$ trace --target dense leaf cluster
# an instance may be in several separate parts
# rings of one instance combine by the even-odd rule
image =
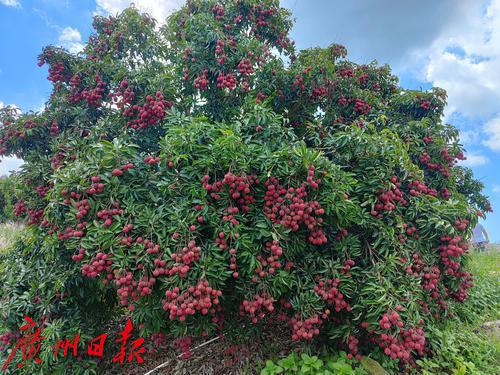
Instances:
[[[76,56],[56,47],[47,47],[40,56],[40,65],[47,64],[54,90],[43,112],[20,115],[10,108],[1,110],[0,153],[24,158],[19,197],[13,210],[31,224],[24,238],[17,243],[2,274],[1,310],[6,318],[5,328],[14,332],[27,313],[58,336],[82,328],[98,330],[97,315],[102,322],[118,314],[127,314],[149,334],[204,335],[224,329],[224,322],[246,319],[260,326],[274,320],[290,326],[290,339],[309,341],[315,339],[336,340],[355,356],[377,350],[406,366],[426,354],[425,329],[452,312],[454,305],[466,298],[472,279],[463,266],[471,227],[490,207],[471,171],[455,164],[463,155],[456,128],[441,121],[446,95],[442,89],[420,92],[401,89],[387,66],[359,65],[346,59],[346,49],[339,45],[296,52],[288,34],[291,26],[290,15],[276,0],[190,1],[159,28],[152,19],[131,7],[116,17],[95,17],[94,32],[82,53]],[[46,365],[56,367],[56,361],[48,357]],[[93,364],[81,361],[79,371]]]

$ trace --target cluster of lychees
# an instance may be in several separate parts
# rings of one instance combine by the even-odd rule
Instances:
[[[73,199],[78,200],[82,198],[82,194],[74,192],[73,191],[68,193],[68,191],[66,190],[62,190],[61,193],[62,196],[67,197],[63,200],[63,204],[67,205],[71,204],[71,200]]]
[[[423,268],[424,264],[423,260],[419,257],[420,256],[416,253],[412,255],[413,262],[411,264],[407,264],[405,267],[407,274],[415,276],[419,276],[421,271]],[[409,259],[403,258],[405,259],[401,259],[402,263],[407,263]]]
[[[410,236],[414,235],[415,239],[419,239],[419,234],[417,233],[417,229],[416,227],[412,225],[408,225],[407,223],[403,223],[403,228],[406,234],[406,235]]]
[[[348,277],[351,277],[351,275],[349,272],[352,266],[353,267],[355,265],[355,261],[351,259],[346,259],[343,266],[340,270],[340,273],[344,274]]]
[[[66,159],[67,155],[66,149],[64,148],[60,148],[50,160],[52,169],[56,170],[62,166],[65,159]]]
[[[423,329],[419,327],[414,328],[410,328],[406,330],[403,329],[404,324],[397,312],[392,311],[388,311],[379,322],[380,328],[384,330],[389,330],[394,328],[397,333],[396,335],[383,333],[377,336],[375,340],[379,346],[383,349],[385,354],[389,356],[393,359],[399,359],[406,362],[410,360],[411,353],[414,349],[420,355],[422,355],[425,345],[425,335]],[[399,310],[403,310],[401,306],[398,306]]]
[[[122,176],[125,171],[129,169],[133,169],[135,166],[131,163],[127,163],[120,168],[116,168],[112,170],[112,176]]]
[[[149,340],[155,348],[159,347],[165,344],[166,340],[167,337],[166,337],[165,333],[161,332],[154,332],[150,335]]]
[[[454,224],[455,224],[456,229],[460,231],[464,231],[466,230],[469,223],[469,221],[465,219],[456,219]]]
[[[327,305],[332,305],[337,312],[345,309],[350,312],[351,308],[348,303],[344,300],[344,296],[338,289],[340,282],[339,278],[334,279],[328,279],[325,281],[320,281],[314,288],[314,292],[319,296],[325,301]]]
[[[79,102],[82,98],[81,91],[81,86],[82,82],[81,77],[78,73],[72,76],[69,82],[69,90],[67,96],[68,100],[71,104],[75,104]]]
[[[253,184],[259,184],[259,179],[255,176],[251,175],[245,176],[239,176],[229,172],[224,177],[224,179],[217,181],[212,184],[209,183],[210,176],[208,175],[203,176],[201,181],[204,188],[210,195],[213,199],[217,200],[221,199],[221,192],[226,190],[229,195],[242,209],[246,214],[250,209],[250,205],[255,202],[255,200],[252,194],[251,188]]]
[[[215,54],[216,60],[219,64],[223,65],[226,61],[227,59],[227,55],[223,53],[223,49],[225,44],[223,40],[218,39],[216,42]]]
[[[205,69],[202,73],[195,78],[193,83],[193,87],[200,90],[201,91],[206,91],[208,87],[208,70]]]
[[[425,183],[418,180],[414,180],[408,184],[409,192],[410,195],[415,196],[419,196],[422,194],[427,194],[436,197],[438,192],[434,189],[428,187]]]
[[[370,78],[368,74],[364,73],[358,77],[358,81],[361,87],[366,87],[367,84]]]
[[[37,186],[36,189],[35,189],[38,195],[38,196],[42,197],[42,198],[46,196],[47,192],[50,190],[50,186]]]
[[[166,265],[167,264],[166,260],[161,259],[159,258],[155,258],[154,261],[154,265],[155,267],[153,271],[153,275],[154,277],[158,277],[163,275],[167,275],[169,274],[169,270]]]
[[[446,147],[444,147],[440,149],[440,154],[443,159],[444,159],[448,166],[451,166],[456,162],[458,158],[451,155]],[[456,156],[460,156],[461,159],[464,160],[463,153],[461,152]]]
[[[49,70],[49,75],[47,79],[52,82],[54,83],[62,81],[65,81],[67,78],[65,72],[65,68],[62,62],[61,61],[57,61],[50,65]]]
[[[255,294],[252,300],[243,300],[240,306],[240,315],[243,316],[246,314],[248,314],[254,324],[263,319],[268,313],[272,313],[274,310],[274,298],[266,293],[259,294]]]
[[[32,119],[28,119],[23,123],[23,127],[27,129],[32,129],[37,127],[38,125],[38,123]]]
[[[388,311],[387,313],[383,314],[382,318],[379,321],[379,325],[381,329],[391,329],[392,326],[396,326],[400,328],[403,327],[403,322],[401,321],[399,313],[398,313],[394,311]]]
[[[85,253],[85,249],[81,247],[80,247],[77,254],[73,254],[71,258],[72,258],[73,261],[78,262],[82,260],[83,260]]]
[[[267,252],[272,253],[265,258],[261,255],[258,255],[257,258],[261,266],[256,267],[254,271],[256,275],[252,277],[252,282],[256,283],[258,277],[262,278],[275,273],[276,269],[280,269],[283,265],[278,261],[283,253],[283,250],[276,239],[271,242],[267,241],[265,245]]]
[[[262,92],[259,91],[256,96],[256,103],[258,104],[262,103],[263,100],[266,99],[267,96]],[[262,130],[262,127],[259,125],[257,125],[256,130],[257,133],[259,131],[257,126],[260,126],[260,130]]]
[[[365,114],[365,115],[369,113],[371,109],[371,106],[363,100],[361,99],[355,99],[354,102],[354,111],[361,114]]]
[[[309,341],[313,339],[313,337],[319,335],[319,328],[323,322],[322,318],[317,314],[315,314],[305,319],[300,316],[300,314],[296,314],[295,316],[290,319],[289,324],[292,329],[292,340],[296,341],[300,340]]]
[[[328,92],[327,88],[323,86],[317,86],[313,88],[311,95],[311,99],[313,100],[327,96]]]
[[[197,285],[188,287],[188,289],[182,293],[178,293],[181,291],[176,286],[172,291],[167,290],[165,294],[166,298],[164,302],[163,309],[169,312],[169,317],[171,321],[177,318],[181,321],[185,320],[188,315],[193,315],[197,312],[201,312],[201,314],[206,315],[210,312],[215,314],[215,309],[212,309],[220,303],[218,298],[222,295],[222,291],[210,287],[208,281],[200,281]]]
[[[300,74],[297,74],[295,77],[293,83],[292,81],[292,86],[300,91],[301,91],[305,90],[304,79]]]
[[[102,183],[102,180],[100,176],[92,176],[91,179],[91,186],[87,190],[87,194],[92,195],[92,194],[101,193],[104,191],[104,183]]]
[[[349,100],[345,97],[344,96],[340,96],[337,102],[340,106],[345,107],[349,104]]]
[[[109,94],[110,98],[111,98],[113,103],[115,103],[118,109],[122,110],[128,105],[132,104],[135,97],[135,93],[129,86],[128,82],[124,79],[120,84],[118,91]]]
[[[431,266],[426,271],[421,274],[422,280],[422,284],[420,287],[425,290],[430,292],[430,295],[432,298],[437,300],[440,296],[438,289],[438,285],[439,281],[440,273],[439,267],[435,266]]]
[[[460,283],[458,289],[458,290],[451,292],[451,294],[457,301],[461,302],[465,301],[468,297],[468,289],[469,289],[474,286],[473,282],[473,278],[471,274],[467,272],[463,271],[458,271],[453,275],[460,279]]]
[[[172,254],[172,259],[175,263],[169,271],[169,275],[172,275],[178,273],[181,278],[186,276],[190,268],[190,264],[199,260],[200,256],[201,248],[197,246],[195,240],[190,240],[187,246],[183,247],[180,253],[176,253]]]
[[[160,245],[151,241],[147,239],[144,239],[142,242],[145,249],[148,254],[158,254],[160,251]],[[137,243],[141,243],[142,237],[138,237],[136,241]],[[132,224],[128,224],[128,229],[130,230]]]
[[[224,232],[219,232],[215,240],[216,244],[218,245],[221,250],[225,250],[228,247],[227,242],[226,236]]]
[[[340,228],[338,231],[337,235],[334,237],[335,241],[339,241],[343,238],[347,237],[348,233],[348,230],[345,228]]]
[[[404,193],[399,189],[401,185],[396,176],[391,176],[392,187],[388,190],[381,189],[380,194],[378,197],[378,201],[375,205],[373,210],[371,211],[371,215],[378,218],[382,218],[382,211],[390,212],[396,209],[398,203],[402,205],[406,205],[408,203],[404,197]]]
[[[98,276],[102,271],[109,273],[113,264],[112,254],[107,254],[100,252],[95,255],[96,256],[87,263],[82,265],[82,275],[93,278]]]
[[[236,87],[237,83],[234,73],[230,73],[224,74],[223,72],[219,72],[218,76],[217,77],[217,87],[222,89],[226,88],[231,91],[232,90]]]
[[[130,271],[122,273],[115,269],[114,276],[114,284],[118,287],[117,292],[122,306],[129,306],[129,309],[133,310],[134,308],[132,302],[138,299],[138,295],[136,290],[137,282],[133,279],[133,275]]]
[[[278,183],[276,178],[272,177],[266,182],[267,190],[265,197],[265,203],[264,212],[269,219],[275,223],[296,231],[302,226],[308,229],[310,234],[307,240],[316,245],[320,245],[327,242],[327,238],[323,231],[319,227],[324,219],[320,217],[325,212],[318,201],[310,201],[306,200],[308,195],[305,182],[298,188],[291,187],[287,189]],[[311,187],[316,188],[320,180],[314,180],[308,173],[308,182]]]
[[[69,227],[68,227],[64,229],[64,231],[57,232],[57,236],[63,241],[70,238],[74,236],[79,237],[83,236],[83,232],[74,230],[73,228]],[[48,234],[52,234],[58,229],[57,225],[56,225],[53,230],[49,230]]]
[[[88,213],[90,209],[90,204],[87,198],[82,200],[73,202],[73,205],[78,211],[75,216],[78,220],[80,220],[84,218]]]
[[[43,216],[43,209],[29,209],[28,214],[29,222],[28,220],[28,225],[35,225],[41,222],[41,220]]]
[[[99,74],[96,74],[95,79],[95,87],[91,89],[86,89],[81,92],[81,97],[86,101],[89,106],[95,107],[99,107],[101,103],[105,89],[106,85]]]
[[[405,362],[409,362],[411,355],[411,351],[414,349],[423,354],[423,349],[425,346],[425,337],[421,328],[414,329],[410,328],[413,331],[418,330],[422,331],[422,335],[413,333],[414,334],[404,333],[408,331],[401,331],[405,339],[402,340],[390,335],[384,333],[378,336],[377,344],[383,349],[385,354],[393,359],[399,359]]]
[[[348,78],[353,77],[355,76],[355,72],[352,69],[348,68],[343,68],[339,69],[339,70],[337,74],[341,77],[344,78]]]
[[[217,4],[213,6],[212,11],[216,19],[217,20],[221,20],[225,13],[223,5]]]
[[[442,197],[442,198],[447,199],[451,197],[451,192],[446,188],[442,188],[444,189],[441,189],[440,193]]]
[[[431,107],[431,103],[427,100],[422,100],[420,104],[420,108],[421,108],[425,110],[429,110]]]
[[[235,270],[237,270],[237,265],[236,250],[235,248],[231,248],[229,251],[230,255],[230,262],[229,267],[233,272],[233,276],[235,279],[239,277],[239,273]]]
[[[273,16],[276,12],[276,8],[272,7],[268,8],[264,8],[263,5],[260,5],[258,10],[257,12],[257,16],[255,20],[256,25],[259,27],[264,27],[268,25],[268,21],[265,20]]]
[[[22,216],[28,212],[28,210],[27,206],[24,201],[20,200],[19,200],[14,204],[13,208],[13,212],[16,217]]]
[[[172,102],[167,102],[162,92],[158,91],[154,97],[150,95],[147,96],[145,102],[142,106],[137,104],[129,106],[124,110],[123,115],[128,118],[127,126],[133,129],[144,129],[148,127],[157,125],[165,116],[167,108],[171,108],[173,104]]]
[[[349,354],[346,356],[351,360],[354,356],[357,360],[361,360],[361,356],[362,355],[358,354],[359,348],[358,350],[359,339],[358,339],[353,335],[349,335],[347,342],[349,350]]]
[[[144,159],[144,161],[146,164],[153,165],[160,163],[160,157],[146,156]]]
[[[141,296],[145,296],[152,293],[152,289],[155,284],[156,280],[154,277],[149,278],[149,277],[145,275],[144,274],[140,280],[139,280],[137,288],[138,291]]]
[[[231,224],[236,225],[240,224],[240,222],[233,216],[239,212],[239,209],[240,208],[231,206],[226,209],[226,215],[223,215],[222,219],[225,221],[229,221]],[[200,222],[200,217],[199,220]]]
[[[459,271],[460,265],[458,258],[469,250],[469,245],[465,242],[461,236],[452,237],[448,236],[443,236],[440,238],[441,244],[439,247],[440,256],[444,266],[446,267],[445,272],[448,275],[455,275]],[[452,259],[451,257],[455,258],[456,260]]]
[[[250,58],[245,58],[247,59],[242,59],[237,66],[238,72],[244,76],[250,75],[250,74],[254,73],[253,65]]]
[[[429,144],[433,142],[434,140],[435,139],[431,136],[427,136],[429,135],[425,136],[421,139],[427,144]]]
[[[423,152],[419,157],[420,162],[425,165],[425,166],[431,170],[435,170],[439,172],[445,177],[449,177],[449,171],[446,165],[438,163],[435,163],[431,162],[431,157],[427,152]]]
[[[120,207],[119,203],[115,203],[114,205],[115,207],[111,209],[104,209],[100,211],[97,213],[97,217],[102,220],[104,220],[104,226],[107,227],[111,226],[113,222],[113,217],[123,215],[123,211]]]

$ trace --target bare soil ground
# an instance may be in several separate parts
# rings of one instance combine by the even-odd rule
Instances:
[[[185,375],[192,374],[206,375],[259,374],[261,365],[268,359],[285,357],[293,350],[301,351],[303,347],[301,343],[291,342],[289,329],[282,325],[267,326],[261,334],[244,337],[228,337],[223,335],[200,338],[193,338],[191,347],[192,357],[188,359],[182,359],[173,337],[167,337],[166,344],[158,349],[155,353],[145,353],[143,364],[116,365],[103,370],[103,374],[122,374],[126,375],[165,374]],[[241,324],[249,324],[242,321]]]

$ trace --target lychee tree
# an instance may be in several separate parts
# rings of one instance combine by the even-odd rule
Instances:
[[[416,91],[402,89],[388,66],[356,64],[346,59],[346,49],[340,45],[296,51],[288,35],[292,24],[289,13],[274,0],[190,1],[159,27],[153,19],[131,7],[117,16],[94,18],[94,30],[82,53],[75,55],[56,47],[46,47],[40,56],[39,65],[48,65],[53,91],[42,112],[21,114],[12,108],[1,109],[0,154],[24,158],[14,213],[30,225],[3,261],[0,309],[4,318],[2,340],[3,354],[16,339],[25,314],[45,328],[46,341],[42,345],[42,366],[53,369],[73,366],[75,373],[90,371],[97,365],[88,359],[54,358],[49,350],[50,340],[82,333],[82,345],[109,320],[126,315],[158,344],[169,331],[178,336],[211,334],[244,319],[263,329],[270,322],[290,327],[290,340],[321,341],[346,348],[352,357],[379,352],[405,368],[427,353],[426,332],[435,322],[453,314],[454,306],[467,298],[473,279],[464,266],[471,228],[491,207],[469,169],[456,165],[465,156],[455,127],[441,122],[447,94],[442,90]]]

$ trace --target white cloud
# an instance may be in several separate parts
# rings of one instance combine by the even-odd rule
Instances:
[[[2,101],[0,101],[0,109],[7,106],[11,106],[17,109],[17,111],[21,112],[20,111],[20,109],[17,105],[13,104],[6,104]]]
[[[441,34],[434,41],[429,47],[413,51],[413,55],[418,58],[419,63],[425,62],[425,67],[422,73],[424,79],[447,90],[448,100],[447,115],[453,112],[459,112],[468,118],[489,118],[499,110],[500,94],[500,0],[492,0],[486,5],[484,1],[467,2],[467,6],[456,21],[448,24]]]
[[[98,13],[115,15],[133,4],[139,10],[147,13],[154,18],[160,23],[164,23],[168,15],[174,10],[179,8],[184,1],[180,0],[137,0],[133,1],[127,0],[96,0]]]
[[[477,144],[480,140],[480,133],[476,131],[468,130],[461,130],[459,135],[460,143],[463,145],[468,145]]]
[[[81,35],[79,31],[78,30],[71,27],[67,27],[62,30],[62,31],[59,37],[59,41],[64,42],[77,42],[81,41]]]
[[[65,27],[61,32],[59,36],[59,42],[61,42],[62,46],[69,50],[69,51],[73,53],[77,53],[83,50],[84,46],[81,42],[81,35],[78,30],[71,27]]]
[[[21,8],[21,3],[17,0],[0,0],[0,3],[6,6],[10,7]]]
[[[487,116],[498,109],[498,104],[500,100],[500,60],[496,57],[489,60],[478,63],[474,63],[470,57],[461,58],[448,52],[434,55],[427,67],[427,74],[426,79],[432,82],[436,86],[445,88],[448,94],[449,105],[446,113],[459,112],[467,117],[480,117]]]
[[[484,132],[487,137],[483,143],[487,146],[494,151],[500,151],[500,116],[497,116],[486,123],[484,127]]]
[[[494,193],[500,193],[500,185],[495,185],[492,190]]]
[[[480,154],[474,153],[466,153],[466,160],[460,162],[460,165],[467,167],[472,167],[481,166],[487,164],[489,161],[488,157],[485,156]]]
[[[7,175],[9,175],[11,171],[18,171],[23,163],[23,160],[15,157],[3,157],[5,158],[0,158],[0,176]]]

